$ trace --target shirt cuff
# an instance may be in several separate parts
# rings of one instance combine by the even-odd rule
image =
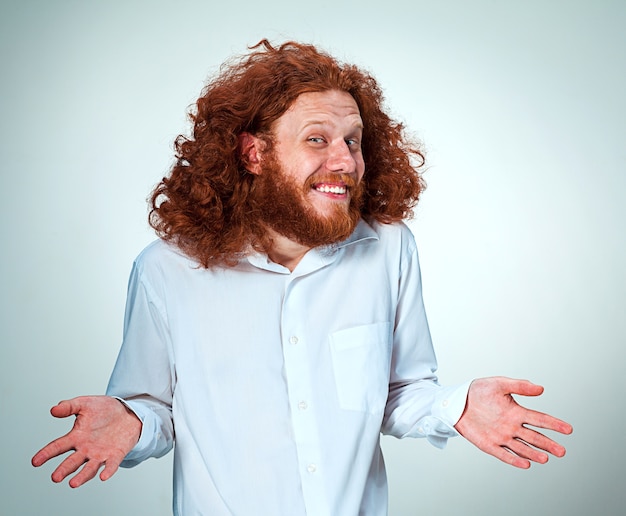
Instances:
[[[127,468],[134,467],[147,458],[146,449],[150,448],[151,443],[158,432],[158,427],[156,418],[151,410],[145,407],[142,403],[130,401],[116,396],[112,396],[123,404],[140,419],[142,423],[142,427],[139,440],[130,452],[126,456],[120,465]]]
[[[441,421],[452,429],[456,424],[462,415],[466,405],[468,392],[470,386],[473,380],[470,380],[454,386],[440,388],[436,396],[432,409],[432,415]]]
[[[444,448],[448,438],[455,437],[460,435],[454,427],[462,415],[466,406],[468,390],[473,380],[471,380],[458,385],[440,388],[437,393],[432,408],[432,416],[423,423],[429,428],[421,428],[417,430],[424,434],[428,441],[437,448]]]

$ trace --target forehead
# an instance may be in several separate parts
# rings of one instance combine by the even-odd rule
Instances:
[[[276,120],[276,129],[285,128],[293,129],[309,125],[322,124],[343,127],[355,127],[362,128],[362,122],[358,106],[352,96],[347,92],[335,90],[320,92],[312,92],[300,94],[287,111]]]

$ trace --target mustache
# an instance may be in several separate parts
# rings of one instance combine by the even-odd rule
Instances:
[[[357,184],[356,179],[352,175],[343,173],[318,173],[311,176],[306,180],[304,185],[305,189],[310,188],[317,184],[324,183],[336,183],[345,185],[350,190],[356,188]]]

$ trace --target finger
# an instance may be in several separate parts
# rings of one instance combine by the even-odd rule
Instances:
[[[526,424],[537,427],[551,430],[568,435],[572,433],[573,429],[569,423],[544,413],[527,409],[524,419]]]
[[[523,441],[517,439],[513,439],[510,443],[506,445],[509,450],[520,457],[524,458],[537,463],[544,464],[548,461],[548,455],[530,446]]]
[[[483,450],[505,463],[518,468],[523,469],[528,469],[530,466],[530,461],[522,456],[513,453],[504,447],[497,446],[490,450],[483,449]]]
[[[500,378],[500,386],[506,389],[508,393],[526,396],[538,396],[542,394],[545,389],[541,386],[533,383],[527,380],[504,378]]]
[[[105,464],[105,468],[100,474],[100,478],[103,482],[109,479],[118,471],[120,462],[116,461],[108,460]]]
[[[126,456],[123,452],[118,454],[113,453],[106,459],[105,464],[104,470],[100,473],[100,478],[103,482],[109,479],[118,471],[120,465]]]
[[[534,430],[523,427],[523,430],[519,432],[519,437],[525,442],[537,448],[548,452],[557,457],[563,457],[566,451],[564,447],[541,433]]]
[[[88,460],[83,467],[80,472],[71,479],[69,483],[70,487],[75,488],[79,487],[85,483],[93,479],[97,474],[102,464],[100,462],[93,460]]]
[[[59,418],[63,418],[78,414],[82,407],[81,408],[80,398],[74,398],[70,400],[64,400],[60,402],[56,405],[51,408],[50,413],[55,417]]]
[[[32,466],[39,467],[52,458],[56,457],[74,449],[66,433],[66,435],[51,442],[36,453],[31,460]]]
[[[85,456],[82,453],[76,452],[68,456],[54,471],[51,476],[53,482],[57,483],[61,482],[69,475],[75,472],[80,466],[84,464],[86,460]]]

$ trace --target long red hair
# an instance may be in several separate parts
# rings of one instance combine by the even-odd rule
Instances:
[[[238,136],[243,132],[265,136],[270,146],[272,125],[302,93],[319,92],[335,89],[349,93],[356,100],[364,125],[362,148],[365,163],[364,187],[365,194],[361,217],[387,224],[409,218],[425,185],[419,172],[425,161],[419,145],[405,137],[403,125],[391,119],[383,110],[383,95],[375,79],[369,74],[352,65],[342,63],[311,45],[288,42],[276,47],[263,39],[249,54],[225,64],[216,78],[208,83],[190,116],[194,126],[190,137],[180,135],[175,142],[177,160],[168,176],[162,179],[152,193],[149,221],[160,237],[175,244],[184,252],[205,267],[233,264],[251,249],[261,247],[263,228],[250,214],[248,199],[254,186],[255,176],[247,173],[240,153]]]

